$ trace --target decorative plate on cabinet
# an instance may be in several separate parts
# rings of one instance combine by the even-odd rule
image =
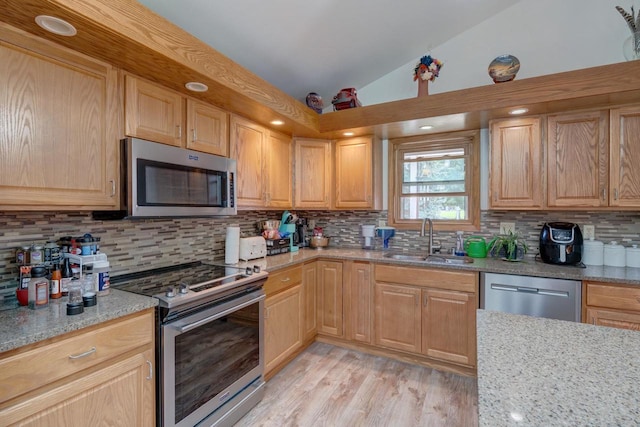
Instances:
[[[495,58],[490,64],[488,68],[489,75],[493,79],[494,83],[498,83],[510,81],[514,79],[520,67],[520,62],[514,55],[502,55]]]

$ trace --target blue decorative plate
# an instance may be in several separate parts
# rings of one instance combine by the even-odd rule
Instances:
[[[498,83],[510,81],[514,79],[520,67],[520,61],[514,55],[502,55],[495,58],[490,64],[488,68],[489,75],[493,79],[494,83]]]

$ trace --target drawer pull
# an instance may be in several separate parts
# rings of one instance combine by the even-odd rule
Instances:
[[[79,354],[73,355],[69,355],[69,359],[73,359],[72,360],[83,358],[92,354],[96,352],[96,347],[92,347],[87,351]]]
[[[286,278],[281,279],[281,282],[289,282],[291,280],[290,277],[286,277]]]
[[[152,363],[148,360],[146,360],[147,365],[148,363],[149,369],[149,374],[146,378],[146,380],[151,380],[153,377],[153,367]]]

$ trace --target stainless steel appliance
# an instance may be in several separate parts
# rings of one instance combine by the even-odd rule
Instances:
[[[489,273],[481,273],[480,292],[480,308],[489,310],[571,321],[581,322],[581,282],[570,280]]]
[[[126,215],[136,217],[191,216],[235,215],[237,211],[235,200],[235,188],[236,160],[133,138],[122,140],[122,183],[126,185],[121,198]]]
[[[197,262],[141,272],[113,278],[111,284],[114,288],[155,297],[159,300],[156,319],[157,412],[158,425],[167,427],[218,426],[231,426],[255,405],[264,396],[264,292],[262,287],[269,274],[256,268],[240,269],[236,267],[217,266]]]
[[[540,241],[539,245],[540,251],[540,256],[543,262],[547,263],[565,265],[573,265],[581,262],[583,245],[583,237],[579,227],[577,224],[565,222],[550,222],[543,225],[540,235]]]

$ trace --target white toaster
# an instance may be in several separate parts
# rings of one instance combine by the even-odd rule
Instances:
[[[261,236],[256,236],[254,237],[240,238],[239,245],[239,259],[246,261],[254,259],[266,257],[267,253],[267,248],[265,239]]]

